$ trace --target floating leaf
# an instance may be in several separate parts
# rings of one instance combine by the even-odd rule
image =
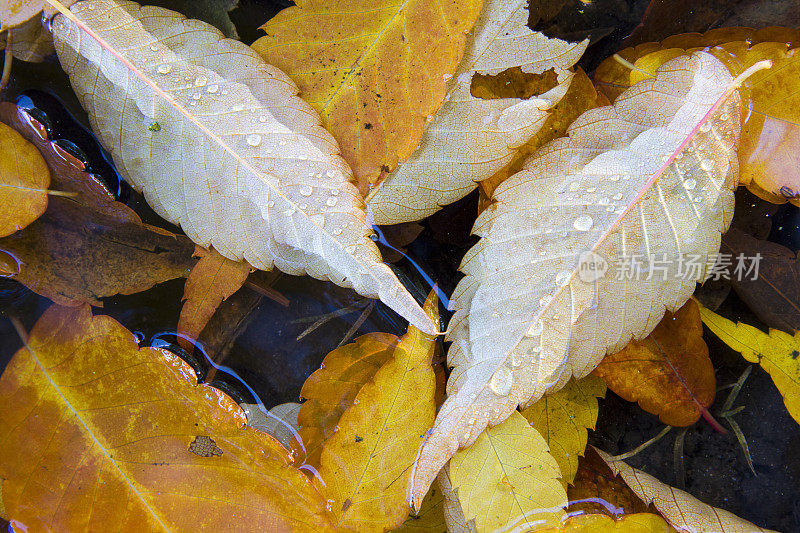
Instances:
[[[468,34],[481,10],[481,0],[430,2],[425,0],[364,2],[349,4],[345,11],[339,2],[328,0],[303,0],[281,12],[261,27],[267,34],[252,45],[265,59],[290,75],[300,88],[302,96],[320,113],[323,123],[339,142],[344,158],[353,168],[362,192],[408,158],[419,142],[426,124],[442,105],[450,79],[463,55]]]
[[[665,518],[679,531],[694,531],[728,533],[776,533],[761,528],[722,509],[711,507],[683,491],[662,483],[655,478],[620,461],[612,461],[610,456],[599,450],[599,454],[608,464],[615,474],[619,474],[636,494],[647,503],[652,503]]]
[[[138,347],[134,335],[108,316],[92,316],[89,306],[70,308],[52,307],[38,320],[25,347],[17,352],[0,380],[0,445],[4,451],[0,458],[3,497],[9,517],[32,530],[78,531],[85,530],[188,531],[233,529],[240,531],[331,529],[324,502],[305,476],[291,466],[287,452],[272,437],[244,427],[244,413],[228,396],[207,385],[198,385],[192,367],[165,350]]]
[[[51,36],[38,18],[34,17],[8,33],[13,33],[11,48],[14,58],[24,61],[38,63],[44,61],[46,57],[55,53]],[[0,48],[7,46],[5,34],[0,39]]]
[[[578,466],[579,455],[583,455],[587,442],[587,428],[594,429],[598,414],[598,405],[597,398],[605,396],[606,387],[602,380],[591,375],[579,380],[572,380],[562,389],[552,394],[546,395],[526,409],[521,414],[527,419],[531,426],[543,436],[549,446],[550,452],[557,462],[562,475],[561,479],[565,487],[573,482]]]
[[[557,462],[548,452],[548,445],[539,433],[529,425],[525,418],[517,412],[513,412],[504,422],[482,433],[472,446],[455,454],[449,463],[449,473],[453,488],[457,493],[466,521],[475,520],[477,531],[493,531],[498,528],[525,527],[541,527],[546,524],[557,524],[563,515],[563,508],[567,502],[565,490],[559,480],[561,476]]]
[[[525,144],[521,146],[510,163],[489,178],[480,182],[480,186],[482,211],[491,201],[491,197],[495,189],[504,181],[521,170],[525,161],[539,148],[548,142],[565,135],[569,126],[583,113],[593,108],[609,104],[606,97],[596,91],[591,81],[581,69],[577,68],[566,93],[562,99],[554,105],[540,130]]]
[[[623,533],[666,533],[675,532],[663,518],[657,514],[649,513],[644,513],[615,517],[599,514],[591,514],[571,516],[562,521],[559,526],[535,530],[540,533],[606,533],[610,532]]]
[[[190,350],[193,346],[191,340],[197,340],[206,325],[216,310],[222,302],[243,286],[250,272],[251,268],[248,263],[233,261],[222,256],[215,249],[207,250],[197,247],[195,251],[195,256],[200,258],[189,274],[184,290],[183,304],[178,323],[178,331],[186,335],[189,339],[180,337],[179,342],[184,349]]]
[[[765,325],[789,331],[800,330],[800,254],[776,243],[755,238],[732,227],[722,238],[721,252],[732,255],[730,283],[738,295]],[[758,266],[756,270],[754,262],[758,255]]]
[[[763,42],[762,39],[776,35],[775,28],[767,28],[761,33],[746,29],[740,29],[750,42],[744,40],[728,41],[721,38],[731,37],[730,32],[709,32],[702,36],[692,34],[675,36],[661,43],[651,43],[623,51],[619,54],[637,67],[633,70],[609,63],[613,58],[606,60],[608,67],[598,67],[595,80],[601,87],[630,85],[645,77],[663,62],[678,55],[700,49],[707,49],[725,64],[736,76],[759,61],[768,60],[773,62],[773,68],[754,74],[744,82],[742,89],[743,107],[748,110],[742,117],[741,145],[739,151],[740,183],[758,196],[775,203],[791,202],[800,206],[800,94],[797,85],[800,74],[800,56],[792,46],[800,44],[797,30],[786,29],[780,42]]]
[[[206,248],[212,245],[223,256],[267,271],[275,267],[287,273],[311,275],[380,299],[428,333],[436,329],[388,266],[381,263],[361,199],[333,138],[323,129],[314,110],[297,96],[297,88],[285,74],[265,63],[256,52],[240,42],[226,39],[212,26],[160,8],[110,0],[84,0],[53,20],[53,33],[57,53],[103,145],[110,151],[119,170],[134,187],[142,191],[155,212],[180,226],[192,240]],[[117,109],[115,113],[94,112],[100,109]]]
[[[299,431],[307,452],[306,462],[311,465],[318,466],[323,443],[332,436],[342,414],[351,405],[360,390],[391,357],[399,341],[397,336],[384,333],[369,333],[358,338],[352,343],[333,350],[324,359],[319,370],[315,371],[304,383],[301,392],[301,397],[305,398],[298,416]]]
[[[408,515],[409,507],[406,501],[406,485],[418,449],[435,416],[435,376],[431,365],[436,339],[410,326],[407,334],[398,341],[389,358],[368,382],[361,387],[350,406],[343,412],[331,437],[324,442],[320,460],[319,475],[325,484],[324,493],[331,501],[330,506],[336,527],[362,531],[372,531],[399,527]],[[438,323],[438,301],[432,291],[424,308],[432,320]]]
[[[377,224],[389,224],[422,219],[434,213],[444,206],[465,196],[476,187],[477,182],[490,177],[511,161],[515,154],[544,124],[550,108],[561,99],[569,87],[570,69],[581,56],[587,43],[570,43],[535,33],[527,27],[528,13],[526,0],[487,0],[468,44],[464,57],[452,80],[447,99],[426,130],[418,148],[405,163],[372,190],[366,199]],[[485,100],[471,95],[471,82],[476,73],[494,75],[513,67],[521,67],[522,72],[539,74],[552,69],[562,83],[540,96],[527,99],[511,98]]]
[[[458,495],[452,486],[449,471],[449,462],[439,473],[433,486],[438,488],[442,491],[443,503],[443,511],[448,533],[476,533],[475,520],[467,521],[464,515],[464,512],[459,501]]]
[[[667,309],[676,310],[692,295],[697,281],[704,280],[715,260],[708,255],[718,250],[720,233],[728,226],[733,209],[740,100],[735,91],[737,83],[719,61],[709,54],[698,53],[674,59],[660,68],[657,77],[637,84],[610,106],[590,110],[573,123],[565,137],[544,145],[526,164],[523,170],[500,185],[494,195],[495,202],[480,215],[472,231],[483,238],[466,254],[460,269],[466,274],[454,291],[450,306],[456,311],[449,325],[449,364],[454,367],[448,385],[448,395],[415,469],[415,503],[419,501],[440,468],[458,448],[470,445],[486,426],[497,425],[518,407],[539,399],[545,392],[559,390],[573,375],[579,378],[589,374],[606,354],[621,350],[631,339],[649,335]],[[685,259],[693,257],[698,267],[686,270]]]
[[[653,331],[644,339],[631,341],[623,350],[605,357],[593,373],[603,379],[612,391],[629,401],[635,401],[646,411],[658,415],[661,422],[674,426],[687,426],[695,423],[713,402],[716,391],[716,382],[713,365],[709,357],[708,348],[702,337],[702,324],[698,303],[691,299],[676,313],[667,312]]]
[[[242,407],[246,413],[248,425],[262,432],[270,434],[288,450],[294,450],[300,447],[296,437],[298,428],[297,419],[301,404],[294,402],[288,402],[274,407],[265,413],[261,404],[243,404]]]
[[[45,211],[48,201],[47,189],[50,183],[50,173],[44,159],[34,146],[28,142],[17,132],[7,124],[0,122],[0,237],[5,237],[27,226],[36,219]]]
[[[438,484],[434,484],[424,499],[420,511],[416,514],[410,515],[399,529],[392,530],[396,533],[444,533],[449,530],[445,522],[444,509],[444,498],[443,493]]]
[[[800,332],[796,332],[794,336],[780,330],[772,329],[767,334],[745,323],[735,323],[707,309],[701,307],[700,312],[704,324],[732,349],[742,354],[745,359],[753,363],[760,363],[764,370],[770,375],[783,398],[788,412],[800,424]]]

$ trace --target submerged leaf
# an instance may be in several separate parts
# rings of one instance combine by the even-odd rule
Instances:
[[[110,151],[119,170],[145,197],[158,214],[181,226],[190,238],[205,248],[211,245],[222,255],[237,262],[243,259],[261,270],[276,268],[295,275],[308,274],[353,289],[365,296],[377,297],[428,333],[436,329],[388,266],[381,263],[361,199],[333,138],[323,129],[314,110],[297,96],[297,87],[284,73],[265,63],[256,52],[239,42],[226,39],[212,26],[168,10],[121,0],[83,0],[53,20],[56,51],[102,143]]]
[[[631,467],[621,461],[612,461],[610,456],[599,450],[599,454],[608,464],[615,474],[619,474],[636,494],[647,503],[652,503],[665,518],[679,531],[688,531],[730,533],[777,533],[759,527],[722,509],[711,507],[683,491],[662,483],[652,476]]]
[[[440,468],[458,448],[470,445],[486,427],[498,424],[516,409],[562,387],[572,375],[579,378],[589,374],[606,354],[621,350],[631,338],[642,338],[656,326],[666,309],[676,310],[691,296],[697,282],[705,279],[714,261],[709,255],[719,250],[720,234],[730,223],[737,172],[735,151],[738,141],[740,103],[735,81],[725,67],[710,54],[698,53],[672,60],[661,67],[656,78],[643,81],[618,98],[615,105],[590,110],[573,123],[566,137],[548,143],[529,159],[522,171],[504,182],[495,192],[493,204],[479,216],[473,231],[483,238],[466,254],[460,269],[467,274],[458,284],[450,304],[456,311],[449,325],[449,364],[454,367],[448,385],[448,395],[415,469],[415,503],[419,501]],[[692,270],[685,267],[689,258],[697,265]]]
[[[7,124],[0,122],[0,237],[5,237],[27,226],[36,219],[45,211],[48,201],[47,189],[50,183],[50,173],[44,159],[34,146],[23,138],[20,134]]]
[[[713,402],[716,391],[716,380],[713,366],[708,353],[708,348],[702,337],[702,323],[697,302],[691,299],[676,313],[667,312],[653,331],[644,339],[631,341],[623,350],[605,357],[593,373],[603,379],[610,389],[628,401],[635,401],[646,411],[658,415],[662,423],[674,426],[688,426],[696,422]]]
[[[455,454],[449,464],[449,473],[453,488],[457,493],[466,521],[474,520],[477,531],[493,531],[502,527],[506,529],[540,527],[546,524],[557,525],[563,514],[563,508],[567,502],[565,491],[559,480],[561,476],[557,462],[548,452],[548,445],[539,433],[531,427],[520,413],[515,412],[502,423],[482,433],[471,447]]]
[[[186,350],[192,349],[193,345],[191,341],[198,339],[205,326],[221,303],[243,286],[250,272],[251,268],[248,263],[232,261],[222,256],[215,249],[207,250],[197,247],[195,251],[195,256],[200,258],[189,274],[184,290],[183,304],[178,321],[178,332],[190,338],[179,337],[179,343]]]
[[[362,193],[409,157],[419,142],[426,124],[442,105],[450,79],[463,55],[467,36],[481,10],[481,0],[450,0],[443,2],[410,0],[399,3],[387,0],[350,2],[344,11],[340,2],[328,0],[300,0],[271,19],[262,28],[267,34],[252,45],[266,60],[291,76],[300,88],[301,94],[321,115],[323,123],[340,144],[344,159],[352,166]]]
[[[72,308],[52,307],[42,316],[31,333],[27,346],[17,352],[0,380],[0,442],[0,475],[4,502],[10,518],[33,530],[75,531],[90,530],[165,531],[228,530],[246,531],[281,530],[331,530],[323,500],[305,476],[291,466],[286,450],[271,437],[244,427],[244,413],[228,396],[207,385],[198,385],[192,367],[165,350],[138,347],[134,335],[108,316],[93,316],[88,306]]]
[[[579,380],[572,380],[562,389],[552,394],[546,395],[523,411],[522,415],[529,421],[530,425],[544,437],[550,449],[550,453],[558,462],[564,487],[573,482],[578,466],[579,456],[583,455],[587,442],[587,428],[594,429],[598,414],[598,398],[604,397],[607,388],[601,379],[591,375]]]
[[[448,97],[426,130],[417,149],[410,158],[376,187],[366,198],[376,224],[391,224],[422,219],[436,212],[443,206],[464,197],[477,186],[477,182],[488,178],[511,161],[515,154],[544,124],[550,108],[562,98],[569,86],[572,67],[582,55],[587,43],[570,43],[535,33],[527,27],[528,17],[527,0],[487,0],[468,44],[463,59],[450,83]],[[471,95],[472,78],[477,74],[496,74],[513,67],[521,67],[522,72],[540,74],[552,68],[561,83],[544,94],[527,99],[509,98],[486,100]]]
[[[704,324],[732,349],[742,354],[745,359],[753,363],[760,363],[762,367],[771,377],[782,397],[789,414],[800,424],[800,331],[792,335],[772,328],[768,334],[745,323],[735,323],[707,309],[701,307],[700,311]]]
[[[335,525],[339,528],[360,531],[374,531],[399,527],[408,516],[409,508],[406,498],[406,485],[418,448],[435,416],[435,378],[431,363],[437,339],[410,325],[407,334],[393,347],[391,355],[370,380],[361,387],[350,405],[343,412],[331,437],[324,442],[320,460],[319,474],[324,484],[323,494],[329,499]],[[424,306],[432,320],[438,323],[438,302],[434,291]]]

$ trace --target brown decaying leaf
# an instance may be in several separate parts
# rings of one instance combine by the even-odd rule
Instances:
[[[646,503],[652,503],[666,520],[678,531],[695,532],[736,533],[777,533],[757,526],[722,509],[711,507],[683,491],[662,483],[652,476],[629,466],[621,461],[612,462],[609,455],[597,449],[599,454],[607,463],[613,472],[621,476],[629,487]]]
[[[697,302],[690,300],[676,313],[667,312],[653,331],[644,339],[631,341],[623,350],[606,356],[593,373],[602,378],[611,390],[629,401],[636,401],[643,409],[658,416],[663,423],[674,426],[687,426],[695,423],[713,402],[716,390],[716,379],[707,346],[702,338],[702,323]]]
[[[324,359],[319,369],[310,375],[303,385],[300,396],[305,399],[298,416],[299,431],[308,456],[297,455],[300,461],[318,467],[323,443],[332,436],[342,414],[352,403],[362,386],[373,378],[378,369],[391,357],[399,338],[395,335],[383,333],[370,333],[356,338],[354,342],[333,350]]]
[[[55,53],[53,45],[52,38],[37,16],[19,26],[8,32],[13,34],[11,47],[11,51],[15,59],[30,62],[38,63],[44,61],[46,57]],[[0,38],[0,48],[7,46],[5,33]]]
[[[570,503],[568,511],[572,512],[579,511],[587,513],[605,513],[613,515],[643,513],[653,510],[642,501],[625,483],[618,475],[614,473],[599,455],[593,446],[587,446],[585,454],[580,460],[574,483],[568,487],[567,492]],[[614,508],[609,508],[606,504],[610,504]]]
[[[484,209],[490,204],[493,191],[506,179],[521,170],[524,163],[536,150],[548,142],[565,135],[570,124],[582,114],[590,109],[608,104],[608,99],[602,94],[597,92],[588,76],[579,67],[576,71],[566,94],[551,110],[541,129],[525,144],[521,147],[511,162],[491,177],[480,182],[480,211]]]
[[[270,436],[244,427],[244,413],[232,399],[208,385],[198,385],[192,367],[166,350],[138,347],[134,335],[108,316],[92,316],[89,306],[70,308],[52,307],[38,320],[25,347],[17,352],[0,380],[0,446],[0,475],[4,502],[9,516],[30,530],[80,531],[84,530],[145,531],[195,531],[332,530],[323,500],[303,474],[292,468],[287,451]]]
[[[242,287],[251,271],[249,263],[233,261],[222,256],[215,249],[206,250],[198,246],[195,250],[194,256],[200,258],[189,274],[184,290],[183,303],[178,322],[178,332],[187,335],[179,337],[179,344],[186,350],[193,351],[193,340],[197,340],[216,310],[222,302]]]
[[[320,114],[324,125],[338,141],[345,159],[352,167],[362,194],[373,184],[408,158],[418,144],[427,123],[443,103],[448,84],[463,54],[468,34],[481,11],[482,0],[449,0],[442,2],[415,0],[398,3],[388,0],[361,0],[349,3],[345,11],[336,0],[300,0],[271,19],[261,28],[267,34],[252,45],[268,61],[290,75],[300,88],[301,94]]]
[[[332,434],[323,444],[320,460],[318,485],[329,503],[335,526],[342,529],[369,532],[399,527],[409,514],[406,485],[419,447],[435,416],[435,378],[431,363],[437,339],[410,326],[408,332],[395,344],[388,359],[368,382],[362,386],[340,417]],[[434,323],[438,322],[438,299],[432,290],[424,308]]]
[[[568,130],[569,135],[546,144],[528,160],[523,170],[502,183],[494,193],[495,202],[480,215],[472,232],[482,238],[466,255],[460,268],[466,274],[454,291],[450,306],[455,310],[446,339],[452,340],[447,362],[454,367],[448,382],[448,396],[420,456],[414,485],[417,504],[440,468],[457,449],[470,445],[486,427],[500,423],[520,405],[524,406],[563,386],[572,376],[584,377],[608,354],[621,350],[631,339],[644,337],[657,325],[666,309],[678,310],[712,268],[721,233],[729,225],[733,209],[733,191],[737,180],[736,147],[738,142],[740,102],[736,89],[738,85],[724,65],[711,55],[700,52],[664,63],[656,76],[632,87],[611,106],[593,109],[583,114]],[[658,261],[652,276],[632,263]],[[683,270],[682,258],[696,258],[699,269]]]
[[[51,16],[55,13],[55,9],[50,5],[47,0],[0,0],[0,24],[3,28],[3,30],[17,27],[35,18],[43,11],[47,17]],[[79,0],[60,0],[60,3],[68,8]]]
[[[732,273],[730,282],[737,294],[766,326],[790,332],[800,330],[800,252],[795,252],[779,244],[755,238],[735,228],[728,231],[722,238],[721,253],[732,254],[733,258]],[[740,272],[741,276],[734,271],[740,253],[743,257],[750,258],[760,255],[757,272],[746,273],[747,267],[752,266],[752,261],[744,261],[745,269]]]
[[[28,142],[8,124],[0,121],[0,237],[5,237],[27,226],[36,219],[45,211],[48,201],[47,189],[50,183],[50,174],[46,162],[35,146]]]
[[[160,216],[180,225],[190,239],[204,247],[212,246],[222,255],[263,270],[277,269],[295,275],[309,274],[381,300],[422,329],[433,334],[436,328],[387,265],[381,262],[362,199],[352,181],[352,173],[313,108],[298,97],[296,85],[278,69],[265,63],[255,51],[240,42],[224,38],[216,28],[172,11],[121,0],[84,0],[53,19],[53,36],[58,57],[91,121],[92,129],[111,154],[121,174],[137,189]],[[101,109],[115,109],[120,112],[106,113]]]
[[[797,81],[800,77],[800,56],[793,47],[800,44],[799,30],[787,28],[767,28],[757,31],[747,28],[724,28],[703,34],[686,34],[673,36],[660,43],[649,43],[624,50],[618,54],[636,65],[633,70],[610,58],[598,67],[595,80],[602,90],[614,92],[650,75],[658,65],[675,56],[697,50],[707,50],[718,58],[736,75],[762,60],[772,60],[773,68],[755,73],[744,82],[741,91],[743,104],[741,144],[738,152],[740,165],[740,183],[758,196],[776,203],[790,202],[800,206],[800,93]]]

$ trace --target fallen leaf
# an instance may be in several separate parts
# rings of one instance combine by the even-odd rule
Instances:
[[[800,330],[800,253],[791,250],[779,244],[753,237],[732,227],[722,238],[721,252],[732,255],[732,274],[729,281],[738,295],[756,315],[767,326],[789,331]],[[759,257],[757,272],[753,264],[757,253]],[[740,264],[736,257],[742,257],[742,270],[735,269]],[[753,267],[752,271],[748,272],[749,267]]]
[[[438,474],[434,487],[437,485],[442,492],[443,502],[443,512],[448,533],[476,533],[475,519],[468,522],[465,517],[457,493],[452,487],[452,483],[449,472],[449,462]]]
[[[417,503],[440,468],[457,449],[469,446],[486,427],[500,423],[516,409],[562,387],[571,376],[584,377],[608,354],[621,350],[631,338],[645,337],[656,326],[666,309],[678,310],[712,268],[721,233],[728,226],[733,209],[740,102],[735,90],[737,83],[717,58],[701,52],[666,62],[655,77],[635,85],[612,106],[593,109],[582,115],[568,130],[569,136],[547,143],[529,160],[522,171],[506,181],[495,191],[493,204],[478,217],[473,232],[482,238],[466,255],[460,268],[466,274],[453,293],[450,307],[456,311],[448,327],[450,376],[448,394],[414,472]],[[686,269],[685,258],[696,258],[697,268]]]
[[[797,89],[797,81],[800,77],[800,55],[794,51],[800,42],[799,30],[772,28],[756,31],[745,28],[724,28],[701,35],[691,34],[674,36],[660,43],[648,43],[635,48],[624,50],[619,54],[637,67],[632,70],[619,64],[611,64],[614,58],[606,60],[606,67],[600,66],[595,76],[596,83],[602,87],[630,85],[645,77],[663,62],[677,55],[701,49],[707,50],[723,62],[735,77],[759,61],[770,60],[774,63],[771,69],[755,73],[744,82],[741,90],[743,104],[741,143],[739,150],[740,182],[756,195],[775,203],[791,202],[800,206],[800,107],[800,93]],[[765,38],[779,38],[778,42],[764,42]]]
[[[660,515],[651,513],[643,513],[641,514],[624,515],[619,517],[612,517],[601,514],[591,514],[571,516],[562,521],[558,526],[535,530],[540,533],[605,533],[609,532],[626,533],[667,533],[676,532]]]
[[[472,446],[455,454],[449,462],[449,472],[452,488],[456,491],[466,520],[475,520],[476,531],[493,531],[501,527],[505,529],[541,527],[546,524],[558,524],[567,503],[566,493],[559,479],[561,475],[557,462],[548,452],[548,445],[542,436],[528,424],[527,420],[517,412],[513,412],[504,422],[482,433]]]
[[[793,336],[778,329],[771,329],[768,334],[745,323],[735,323],[707,309],[701,307],[700,312],[704,324],[727,345],[742,355],[747,361],[760,364],[771,377],[782,397],[789,413],[800,424],[800,332],[796,332]]]
[[[226,39],[212,26],[164,9],[125,2],[124,7],[113,0],[85,0],[53,19],[53,35],[58,57],[90,117],[93,129],[110,152],[121,174],[146,197],[150,206],[165,219],[180,224],[189,237],[204,248],[212,245],[222,256],[265,270],[276,268],[295,275],[308,274],[355,290],[361,295],[378,298],[429,334],[437,330],[388,266],[382,263],[361,200],[346,163],[339,157],[336,142],[322,127],[314,110],[297,97],[297,88],[285,74],[264,62],[257,53],[240,42]],[[118,108],[119,113],[94,112],[99,109]]]
[[[146,290],[159,283],[187,275],[193,263],[191,252],[193,246],[189,240],[141,223],[118,219],[89,209],[69,199],[53,197],[45,214],[25,229],[0,240],[0,250],[9,256],[2,268],[5,274],[58,304],[70,306],[86,302],[102,307],[102,298],[119,294],[131,294]]]
[[[647,503],[652,503],[669,523],[678,531],[695,532],[744,533],[775,533],[757,526],[722,509],[711,507],[683,491],[662,483],[655,478],[620,461],[611,461],[609,455],[597,449],[600,455],[608,464],[615,474],[619,474],[636,494]]]
[[[320,460],[319,475],[324,484],[323,494],[328,497],[336,528],[360,531],[384,530],[399,527],[408,516],[409,506],[406,500],[406,484],[418,449],[435,416],[435,378],[431,363],[436,343],[435,338],[409,326],[408,332],[396,343],[389,358],[368,382],[361,387],[350,405],[343,412],[332,435],[323,444]],[[438,322],[438,301],[433,290],[425,305],[426,311],[434,322]]]
[[[568,484],[572,484],[578,468],[579,456],[583,454],[587,444],[587,428],[594,429],[598,414],[598,405],[597,398],[605,397],[606,387],[602,380],[591,375],[579,380],[571,380],[563,389],[545,396],[524,410],[522,414],[534,428],[543,436],[549,447],[550,453],[558,463],[562,482],[566,489]]]
[[[17,132],[7,124],[0,122],[0,237],[5,237],[27,226],[36,219],[45,211],[48,201],[47,189],[50,183],[50,173],[44,159],[34,146],[28,142]]]
[[[45,60],[45,58],[55,53],[51,36],[38,18],[33,18],[8,32],[13,35],[11,47],[11,51],[14,57],[22,61],[39,63]],[[7,47],[6,37],[6,33],[0,39],[0,49]]]
[[[351,5],[344,12],[338,2],[327,0],[299,0],[296,5],[283,10],[261,27],[267,34],[252,45],[269,62],[290,75],[300,88],[301,94],[320,114],[324,125],[340,143],[344,159],[353,167],[361,193],[366,194],[368,187],[409,157],[419,142],[426,124],[442,105],[451,78],[463,55],[468,34],[481,10],[482,0],[435,2],[414,0],[398,3],[385,0]]]
[[[607,98],[597,92],[588,76],[581,69],[577,68],[568,90],[562,99],[552,107],[541,129],[525,144],[519,148],[512,161],[492,176],[480,182],[481,202],[481,211],[490,204],[492,195],[497,186],[508,178],[521,170],[525,161],[539,148],[548,142],[566,135],[568,126],[582,114],[590,109],[608,104]]]
[[[295,402],[280,404],[266,411],[261,404],[243,404],[242,407],[246,415],[248,425],[264,433],[271,435],[288,450],[297,450],[301,445],[298,440],[297,424],[298,415],[301,405]]]
[[[0,0],[0,25],[4,30],[18,27],[37,16],[43,11],[47,16],[51,16],[54,12],[53,8],[49,6],[47,0]],[[60,3],[66,7],[69,7],[79,0],[60,0]]]
[[[625,483],[623,479],[612,471],[593,446],[587,446],[585,454],[580,460],[574,483],[567,488],[567,492],[570,504],[568,510],[572,512],[581,511],[585,513],[607,513],[615,516],[642,513],[648,512],[649,508]]]
[[[527,0],[486,0],[484,8],[476,24],[462,60],[452,80],[447,99],[426,129],[419,146],[409,159],[374,188],[366,199],[376,224],[393,224],[425,218],[474,190],[478,182],[491,176],[511,161],[516,151],[540,129],[548,115],[548,110],[563,97],[569,87],[572,67],[581,56],[587,43],[569,43],[533,32],[527,27],[528,13]],[[476,73],[495,75],[513,67],[521,67],[522,72],[538,74],[553,69],[560,84],[541,95],[526,99],[510,98],[486,100],[471,95],[471,82]]]
[[[606,356],[594,371],[595,375],[603,379],[610,389],[626,400],[636,402],[646,411],[659,416],[660,421],[671,426],[688,426],[696,422],[707,410],[714,401],[716,390],[714,367],[709,357],[708,348],[702,337],[702,324],[698,303],[691,299],[675,313],[667,312],[652,332],[644,339],[631,341],[623,350]]]
[[[354,342],[333,350],[324,359],[319,369],[310,375],[303,385],[300,396],[306,399],[302,404],[298,417],[299,430],[307,453],[305,463],[318,467],[323,443],[332,436],[342,414],[350,406],[361,389],[391,357],[399,341],[397,336],[384,333],[370,333],[356,338]]]
[[[52,307],[41,317],[31,333],[26,347],[18,351],[0,379],[0,400],[5,407],[0,413],[0,442],[5,453],[0,455],[3,500],[11,520],[31,530],[79,531],[92,529],[145,531],[250,530],[331,530],[324,501],[304,476],[292,467],[286,451],[272,437],[244,427],[244,413],[228,396],[207,385],[199,385],[190,366],[166,350],[138,347],[134,335],[108,316],[92,316],[89,306],[70,308]]]
[[[189,274],[184,290],[183,303],[178,322],[178,332],[184,335],[178,338],[180,346],[189,351],[193,351],[193,341],[196,341],[220,304],[243,286],[250,272],[251,268],[248,263],[233,261],[222,256],[215,249],[206,250],[198,246],[195,250],[195,256],[200,258]]]

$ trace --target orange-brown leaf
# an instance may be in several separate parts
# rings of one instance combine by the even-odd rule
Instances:
[[[435,2],[414,0],[398,3],[386,0],[349,2],[343,11],[341,2],[327,0],[299,0],[297,5],[284,10],[262,27],[267,34],[252,45],[267,61],[289,74],[301,89],[301,96],[315,107],[322,117],[323,124],[338,141],[345,159],[353,169],[362,193],[366,193],[368,184],[373,183],[407,159],[419,143],[428,118],[436,113],[444,99],[448,85],[464,51],[467,35],[481,11],[481,0]]]
[[[179,342],[184,349],[191,350],[193,345],[189,339],[196,340],[220,304],[227,298],[240,289],[245,282],[250,272],[251,268],[247,262],[237,262],[224,257],[212,248],[207,250],[197,246],[195,252],[195,256],[201,258],[191,270],[184,289],[183,306],[180,313],[178,324],[178,331],[189,338],[179,337]]]
[[[50,173],[44,159],[34,146],[28,142],[17,132],[7,124],[0,122],[0,237],[5,237],[27,226],[36,219],[45,211],[48,201],[47,189],[50,183]]]
[[[535,530],[541,533],[662,533],[676,532],[659,514],[649,513],[640,513],[615,517],[602,514],[591,514],[570,516],[564,520],[558,527]]]
[[[395,335],[383,333],[370,333],[356,338],[354,342],[333,350],[324,359],[320,368],[309,376],[302,387],[301,395],[305,400],[301,407],[298,417],[299,430],[307,455],[305,462],[318,468],[322,444],[332,436],[342,414],[352,403],[362,386],[374,377],[379,368],[390,358],[399,340]],[[297,457],[302,460],[302,454]]]
[[[668,312],[649,336],[639,341],[632,341],[621,351],[605,357],[594,373],[605,380],[609,388],[628,401],[636,401],[645,410],[657,415],[663,423],[675,426],[687,426],[696,422],[713,400],[717,389],[713,366],[708,355],[708,349],[702,338],[702,324],[697,303],[690,299],[677,313]]]
[[[323,500],[303,475],[291,466],[287,451],[270,436],[244,427],[244,412],[230,397],[207,385],[199,385],[190,366],[165,350],[138,347],[134,335],[108,316],[93,316],[89,307],[65,308],[52,306],[34,326],[26,347],[17,352],[0,380],[0,448],[0,474],[3,498],[9,517],[33,531],[198,531],[331,530]]]

